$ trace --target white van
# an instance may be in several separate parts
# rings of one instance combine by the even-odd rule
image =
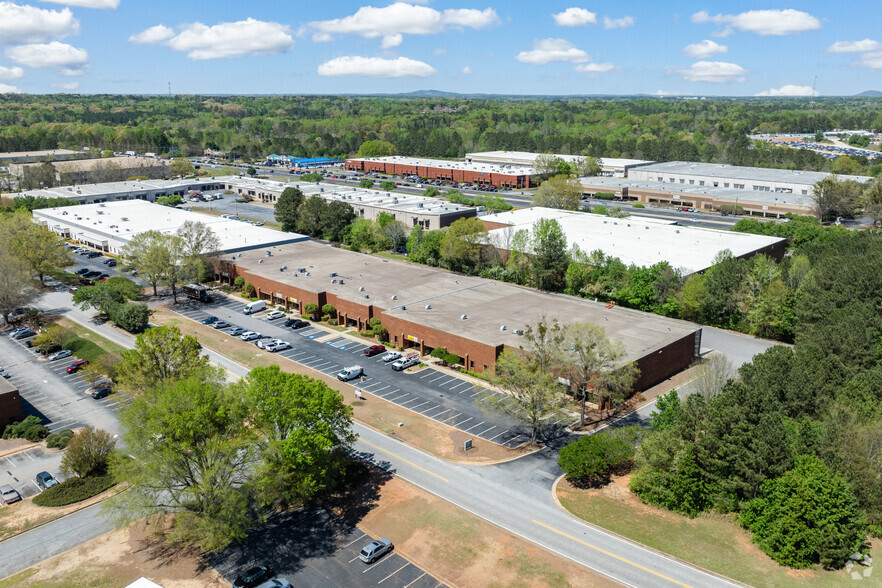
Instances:
[[[243,312],[245,314],[253,314],[261,311],[266,308],[266,302],[262,300],[258,300],[245,305]]]

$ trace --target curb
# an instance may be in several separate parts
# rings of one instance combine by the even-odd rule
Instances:
[[[552,498],[555,504],[562,513],[574,520],[580,523],[602,532],[613,536],[623,541],[634,545],[656,554],[675,561],[687,566],[703,572],[709,575],[745,588],[751,588],[750,585],[733,579],[716,572],[657,549],[585,520],[577,516],[563,506],[558,499],[557,492],[558,484],[566,477],[564,473],[556,479],[551,487]]]

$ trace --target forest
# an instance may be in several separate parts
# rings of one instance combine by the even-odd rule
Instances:
[[[318,156],[343,157],[354,155],[365,140],[384,140],[392,144],[400,155],[454,159],[472,151],[508,150],[646,159],[658,161],[684,160],[794,169],[837,171],[834,164],[816,153],[752,142],[747,134],[776,132],[799,133],[838,129],[882,130],[882,99],[866,98],[782,99],[723,99],[689,100],[652,98],[492,99],[319,96],[148,96],[6,95],[0,102],[0,152],[87,147],[98,149],[197,155],[207,148],[218,149],[240,158],[255,159],[271,153],[310,157]],[[848,164],[848,172],[876,174],[880,170],[861,157]]]

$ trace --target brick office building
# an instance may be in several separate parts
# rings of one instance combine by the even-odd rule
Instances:
[[[524,329],[542,316],[563,322],[584,321],[604,325],[608,337],[622,342],[626,350],[626,360],[636,362],[641,372],[636,388],[642,390],[688,367],[699,356],[701,329],[684,322],[602,305],[573,297],[546,293],[496,281],[456,274],[434,268],[351,252],[310,241],[272,248],[267,251],[252,251],[225,257],[217,264],[217,276],[220,281],[231,284],[239,275],[254,285],[260,299],[302,313],[307,303],[333,304],[342,324],[364,329],[372,318],[378,318],[388,331],[390,342],[398,346],[415,349],[424,355],[441,346],[462,357],[466,369],[479,372],[491,369],[500,353],[507,347],[519,348]]]
[[[23,415],[19,391],[8,380],[0,378],[0,427],[4,427],[9,424],[23,420]]]
[[[404,176],[414,175],[422,178],[510,188],[527,188],[534,185],[531,181],[531,176],[535,174],[534,170],[528,167],[502,164],[473,163],[457,161],[412,158],[399,156],[359,159],[355,158],[346,160],[345,169],[352,171],[359,171],[367,173],[379,173]]]

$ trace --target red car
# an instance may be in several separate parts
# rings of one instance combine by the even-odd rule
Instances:
[[[88,360],[81,359],[77,360],[67,367],[67,373],[71,374],[75,373],[90,363]]]
[[[377,355],[386,351],[385,346],[381,345],[372,345],[363,351],[365,356],[370,357]]]

